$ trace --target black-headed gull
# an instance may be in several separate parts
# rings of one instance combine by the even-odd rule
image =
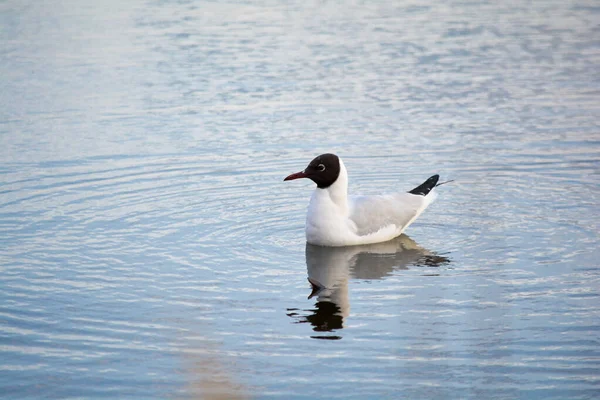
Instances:
[[[388,195],[356,196],[348,196],[348,173],[342,161],[336,154],[327,153],[314,158],[304,170],[287,176],[284,181],[302,178],[309,178],[317,184],[308,207],[306,222],[306,239],[309,244],[334,247],[376,243],[390,240],[400,235],[429,205],[438,196],[433,189],[438,185],[439,175],[433,175],[422,184],[408,192],[397,193]]]

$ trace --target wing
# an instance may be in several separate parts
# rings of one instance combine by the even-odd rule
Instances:
[[[356,227],[356,233],[360,236],[367,235],[378,231],[383,228],[394,224],[398,230],[403,230],[432,202],[435,197],[435,193],[433,192],[426,196],[407,193],[401,193],[390,195],[366,196],[356,196],[350,198],[350,218],[354,223]]]

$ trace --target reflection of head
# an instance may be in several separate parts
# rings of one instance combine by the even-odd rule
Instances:
[[[328,332],[334,330],[343,328],[343,318],[340,312],[340,308],[335,303],[327,301],[318,301],[315,305],[315,309],[311,310],[314,314],[306,316],[306,320],[314,326],[313,330],[319,332]]]

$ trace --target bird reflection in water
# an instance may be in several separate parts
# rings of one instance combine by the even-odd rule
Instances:
[[[305,251],[308,275],[312,290],[308,298],[318,298],[314,308],[308,310],[288,309],[288,316],[296,319],[298,323],[310,323],[314,331],[319,333],[334,332],[343,328],[345,318],[349,315],[350,307],[348,293],[348,284],[349,278],[366,280],[381,279],[390,274],[395,270],[404,270],[411,266],[418,266],[436,267],[447,264],[451,261],[446,257],[436,254],[421,247],[406,235],[402,235],[388,242],[367,245],[344,247],[325,247],[313,245],[307,243]],[[321,335],[311,336],[320,339],[338,340],[342,337],[335,335]],[[311,313],[304,316],[302,311]]]

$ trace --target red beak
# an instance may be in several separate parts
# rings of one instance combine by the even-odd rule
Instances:
[[[290,175],[285,178],[284,181],[292,180],[302,178],[306,178],[307,176],[308,175],[303,172],[305,171],[301,171]]]

